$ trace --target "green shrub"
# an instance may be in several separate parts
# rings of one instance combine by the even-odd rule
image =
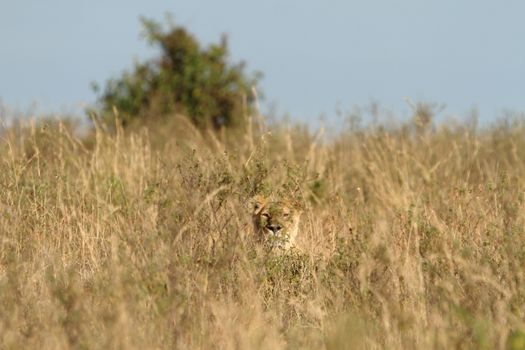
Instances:
[[[258,74],[249,75],[244,72],[244,63],[231,63],[228,58],[229,54],[226,37],[222,38],[221,42],[202,48],[194,36],[182,27],[170,24],[167,30],[154,20],[142,19],[146,38],[150,44],[160,48],[160,57],[141,63],[136,63],[132,71],[126,71],[120,77],[108,80],[99,100],[102,113],[107,122],[115,116],[115,107],[124,126],[133,122],[169,116],[178,113],[185,114],[199,127],[213,126],[214,128],[237,126],[243,123],[243,112],[250,108],[253,100],[250,89],[257,84]],[[99,91],[96,85],[93,90]]]

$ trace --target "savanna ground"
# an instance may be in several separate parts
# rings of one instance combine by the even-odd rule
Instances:
[[[97,124],[92,134],[80,136],[65,122],[24,123],[1,130],[0,155],[0,348],[167,349],[382,349],[525,349],[525,124],[518,120],[498,123],[484,129],[468,124],[432,126],[416,122],[362,127],[352,124],[332,137],[314,136],[303,127],[248,125],[243,131],[216,133],[199,131],[180,116],[163,126],[110,131]],[[256,193],[274,191],[285,193],[297,189],[304,207],[297,249],[283,255],[267,255],[252,239],[249,199]]]

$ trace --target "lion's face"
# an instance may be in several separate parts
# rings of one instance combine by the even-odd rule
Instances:
[[[285,249],[289,249],[294,243],[297,234],[300,217],[301,212],[297,204],[289,200],[273,201],[257,195],[254,200],[253,213],[252,217],[256,235],[261,240],[273,247],[279,247]]]

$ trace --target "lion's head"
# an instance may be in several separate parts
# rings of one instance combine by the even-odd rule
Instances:
[[[297,235],[301,212],[300,206],[296,201],[287,199],[277,200],[270,198],[266,198],[262,196],[256,196],[253,200],[253,209],[252,216],[255,233],[258,239],[262,241],[272,248],[276,247],[287,250],[293,246]]]

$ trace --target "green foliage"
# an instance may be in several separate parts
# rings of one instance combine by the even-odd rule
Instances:
[[[507,349],[512,350],[518,350],[525,349],[525,335],[522,331],[516,330],[510,333],[507,339],[506,346]]]
[[[256,85],[259,76],[245,74],[243,62],[234,64],[229,61],[229,54],[226,36],[222,38],[221,42],[202,48],[195,37],[182,27],[172,25],[166,30],[158,23],[152,20],[142,19],[146,40],[153,46],[160,48],[160,57],[141,63],[136,63],[132,72],[125,72],[118,78],[109,80],[99,100],[105,119],[112,119],[116,109],[123,124],[127,125],[134,121],[140,121],[180,113],[188,116],[199,127],[213,126],[217,128],[224,126],[235,126],[243,123],[243,109],[250,108],[252,101],[251,87]],[[95,86],[95,92],[99,89]]]

